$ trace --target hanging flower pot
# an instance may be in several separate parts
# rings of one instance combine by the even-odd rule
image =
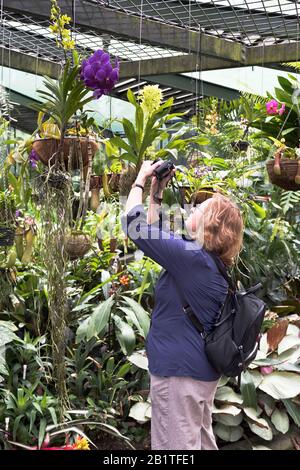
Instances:
[[[82,137],[66,136],[64,139],[63,148],[64,162],[67,170],[69,166],[69,159],[71,159],[71,169],[80,169],[80,151],[82,155],[83,166],[88,166],[89,156],[88,149],[91,149],[92,158],[93,158],[100,145],[93,137]],[[53,138],[44,138],[42,139],[38,139],[33,142],[33,149],[36,153],[41,161],[46,165],[53,165],[57,159],[59,159],[58,151],[60,140]]]
[[[300,159],[281,158],[284,150],[280,149],[276,152],[274,160],[269,160],[266,165],[270,181],[275,185],[289,191],[296,191],[300,190]]]
[[[91,246],[91,241],[90,237],[86,234],[80,231],[74,231],[66,237],[65,247],[65,251],[70,259],[73,260],[81,258],[90,250]]]
[[[11,246],[14,244],[15,234],[15,229],[11,227],[7,227],[3,226],[1,227],[0,228],[0,246]]]
[[[102,187],[102,175],[91,175],[90,180],[90,190],[97,189],[99,189],[99,191]]]

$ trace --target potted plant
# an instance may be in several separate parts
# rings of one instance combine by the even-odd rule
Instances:
[[[300,85],[296,78],[289,74],[289,79],[284,77],[278,77],[280,87],[275,88],[275,98],[268,94],[269,101],[261,109],[261,117],[252,124],[261,131],[259,134],[264,136],[272,141],[275,145],[274,159],[269,160],[266,165],[270,181],[274,184],[284,189],[292,191],[296,191],[300,190],[300,150],[299,146],[300,130]]]
[[[174,122],[175,118],[180,118],[186,113],[171,113],[173,97],[162,103],[162,93],[157,85],[148,85],[141,90],[137,100],[130,88],[127,93],[128,101],[135,107],[135,117],[133,122],[126,118],[121,119],[125,135],[125,139],[118,136],[113,136],[107,143],[123,150],[120,157],[125,166],[120,177],[120,195],[128,195],[132,184],[133,183],[142,164],[145,159],[163,159],[167,157],[176,159],[179,151],[185,150],[189,144],[194,143],[201,145],[207,144],[208,140],[202,136],[184,137],[189,128],[181,120]]]
[[[71,19],[66,15],[62,15],[56,0],[51,0],[52,5],[51,14],[52,23],[49,29],[56,35],[58,46],[63,49],[65,56],[65,62],[63,70],[57,82],[47,77],[44,81],[45,90],[39,90],[39,96],[46,101],[34,107],[40,111],[38,129],[40,134],[33,144],[33,148],[43,163],[56,169],[68,170],[79,169],[83,172],[83,168],[89,165],[99,147],[94,134],[90,132],[90,124],[88,118],[84,116],[85,122],[82,129],[76,118],[78,113],[83,113],[84,106],[93,99],[98,99],[104,94],[108,94],[119,79],[119,68],[117,59],[114,68],[110,62],[110,55],[102,50],[98,50],[80,64],[78,54],[73,50],[72,59],[67,57],[66,50],[74,49],[75,43],[71,37],[70,29],[66,27]],[[43,120],[45,115],[50,118],[45,123]],[[75,120],[75,126],[71,125]],[[93,94],[89,93],[93,89]]]
[[[91,239],[87,234],[80,230],[72,230],[66,237],[65,246],[65,250],[70,260],[75,260],[82,257],[90,250],[91,246]]]

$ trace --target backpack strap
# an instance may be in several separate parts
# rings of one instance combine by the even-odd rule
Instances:
[[[226,268],[224,264],[216,253],[212,251],[206,251],[214,261],[220,273],[227,282],[229,286],[229,288],[233,294],[236,290],[236,287]]]
[[[182,304],[184,313],[188,316],[190,320],[204,340],[206,338],[207,334],[204,329],[203,325],[193,311],[191,307],[184,299],[181,291],[174,277],[174,279],[179,296]],[[207,251],[207,252],[213,259],[220,273],[224,278],[227,282],[229,286],[229,291],[227,295],[235,292],[236,288],[226,269],[224,264],[222,262],[219,257],[216,253]]]
[[[199,333],[200,333],[203,338],[205,338],[205,331],[203,326],[193,311],[190,305],[185,301],[180,288],[178,284],[177,283],[175,278],[173,278],[176,285],[178,294],[181,300],[183,310]]]

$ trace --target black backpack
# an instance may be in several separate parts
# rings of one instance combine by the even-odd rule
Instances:
[[[229,276],[226,269],[216,254],[211,252],[207,252],[214,260],[221,274],[226,280],[229,286],[228,293],[213,328],[211,332],[205,332],[203,326],[193,312],[190,306],[183,303],[183,309],[199,332],[204,340],[205,344],[205,350],[209,361],[215,370],[222,375],[229,377],[235,377],[240,375],[255,358],[259,345],[260,331],[266,309],[266,304],[253,294],[261,287],[261,283],[243,291],[238,290]]]

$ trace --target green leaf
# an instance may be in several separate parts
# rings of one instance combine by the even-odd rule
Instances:
[[[257,399],[255,385],[252,377],[248,371],[246,371],[241,374],[241,392],[243,399],[243,406],[246,407],[250,407],[256,409],[257,409]]]
[[[139,106],[139,105],[136,99],[134,94],[131,89],[128,89],[127,93],[127,97],[128,101],[136,107]]]
[[[110,143],[116,146],[121,148],[127,152],[131,153],[132,151],[132,147],[125,142],[125,140],[118,136],[115,136],[110,139]]]
[[[266,213],[267,213],[265,209],[253,201],[250,201],[250,203],[257,215],[262,219],[264,219],[266,217]]]
[[[275,427],[278,431],[284,434],[288,432],[289,428],[289,419],[288,415],[285,410],[280,410],[276,408],[273,413],[271,417],[271,420]]]
[[[243,416],[241,412],[237,415],[228,414],[224,413],[219,413],[215,415],[213,415],[214,417],[214,421],[220,423],[221,423],[227,426],[238,426],[243,420]]]
[[[117,334],[117,338],[121,347],[122,352],[126,355],[130,355],[133,351],[135,347],[136,341],[135,334],[132,328],[132,327],[122,320],[119,316],[115,315],[114,314],[113,319],[114,321],[118,330]]]
[[[130,410],[129,415],[129,416],[137,421],[137,422],[142,423],[149,421],[151,417],[151,404],[148,402],[138,402],[133,405]]]
[[[39,430],[38,443],[38,448],[40,449],[43,443],[45,436],[46,427],[47,423],[45,418],[42,418],[40,422]]]
[[[216,395],[215,396],[215,400],[217,400],[223,402],[235,404],[242,404],[243,400],[241,395],[234,392],[232,388],[228,386],[224,386],[222,387],[217,389]]]
[[[224,441],[229,442],[235,442],[239,440],[240,440],[243,435],[243,429],[241,426],[231,427],[232,426],[227,426],[221,423],[217,423],[214,427],[214,432],[218,437]]]
[[[101,334],[108,323],[113,302],[113,298],[109,297],[108,299],[103,302],[98,306],[94,309],[92,315],[81,323],[77,330],[76,335],[76,341],[77,343],[84,340],[90,340],[94,336],[102,335]]]
[[[145,339],[147,335],[150,327],[150,320],[149,315],[147,311],[143,309],[143,307],[134,300],[130,298],[126,297],[123,297],[124,301],[125,304],[129,305],[129,306],[134,314],[143,332],[143,336]]]
[[[129,356],[128,359],[129,361],[136,366],[142,369],[147,370],[148,370],[148,361],[147,357],[140,352],[136,352]]]
[[[132,152],[132,148],[138,155],[137,138],[137,137],[135,129],[133,125],[127,118],[123,118],[122,121],[123,128],[127,138],[130,145],[130,149]]]
[[[116,375],[117,378],[122,378],[126,376],[126,375],[130,370],[132,368],[132,364],[128,362],[128,363],[123,364],[118,371]]]
[[[286,78],[282,76],[279,76],[278,79],[279,84],[280,84],[284,91],[291,95],[294,91],[294,89],[290,81]]]
[[[300,406],[293,402],[292,400],[288,399],[282,399],[283,402],[289,415],[290,415],[294,422],[299,428],[300,426]]]
[[[260,421],[260,425],[248,420],[249,428],[250,426],[251,431],[259,436],[263,439],[265,440],[269,440],[269,441],[273,439],[273,435],[272,430],[270,426],[267,422],[267,421],[261,418]],[[262,423],[264,426],[263,428],[261,425]]]
[[[266,393],[270,395],[274,398],[279,400],[296,397],[300,392],[300,376],[294,373],[277,371],[272,373],[269,375],[265,376],[259,387],[262,390]]]
[[[22,414],[18,416],[14,419],[13,428],[13,440],[16,440],[16,438],[20,422],[24,416],[23,414]]]

